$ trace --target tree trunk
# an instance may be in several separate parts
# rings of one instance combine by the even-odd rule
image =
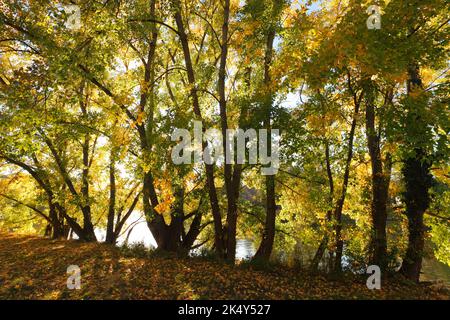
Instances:
[[[330,209],[327,211],[326,220],[329,224],[332,220],[332,210],[334,198],[334,181],[332,172],[331,167],[330,150],[329,141],[325,139],[325,152],[326,168],[329,187],[329,201]],[[315,254],[311,263],[310,268],[311,272],[317,272],[319,264],[324,254],[328,244],[329,240],[328,227],[326,232]]]
[[[200,226],[201,228],[202,212],[199,208],[194,216],[193,220],[190,225],[188,232],[183,236],[182,242],[182,246],[186,252],[187,251],[188,251],[193,247],[196,240],[201,231]]]
[[[52,199],[48,198],[49,210],[49,217],[52,222],[51,224],[52,228],[52,239],[59,239],[64,237],[64,227],[61,223],[58,217],[57,211],[55,206],[52,202]]]
[[[407,250],[400,271],[404,275],[412,281],[419,282],[424,246],[424,242],[425,226],[423,220],[424,214],[429,206],[430,202],[429,190],[432,182],[432,177],[430,173],[431,163],[427,158],[426,152],[422,146],[417,146],[413,148],[414,154],[410,154],[404,161],[403,175],[405,184],[405,196],[406,214],[408,218],[408,229],[409,233]],[[419,72],[419,67],[415,64],[409,68],[408,93],[412,99],[411,94],[413,91],[423,90]],[[416,104],[409,107],[408,113],[414,117],[414,123],[408,124],[418,127],[422,131],[426,131],[426,125],[419,115],[415,114]],[[419,101],[419,107],[423,107]],[[418,110],[419,112],[424,110]]]
[[[370,82],[369,86],[366,90],[366,131],[369,154],[371,160],[372,198],[371,206],[372,228],[372,234],[370,260],[370,264],[378,265],[382,271],[386,270],[388,265],[387,256],[387,239],[386,232],[388,191],[389,187],[388,180],[383,171],[383,164],[381,156],[380,139],[377,133],[375,122],[375,89]]]
[[[341,194],[337,202],[336,207],[334,212],[335,226],[335,251],[333,271],[338,272],[342,272],[342,259],[344,243],[341,236],[342,230],[342,212],[346,196],[350,173],[350,168],[353,157],[353,149],[354,137],[356,129],[359,111],[361,103],[363,96],[363,91],[358,97],[356,92],[352,89],[350,74],[348,76],[349,88],[353,95],[353,99],[355,108],[352,121],[351,128],[349,133],[347,157],[346,161]]]
[[[192,99],[193,110],[197,120],[202,121],[202,116],[199,102],[197,86],[189,46],[189,44],[182,17],[181,12],[181,4],[179,0],[172,1],[174,13],[174,19],[176,23],[179,37],[182,46],[188,80],[190,87],[190,95]],[[214,167],[211,165],[205,165],[206,176],[207,180],[207,186],[211,209],[214,221],[215,238],[214,245],[216,251],[220,257],[225,257],[225,245],[222,222],[222,217],[214,179]],[[207,146],[204,142],[202,145],[202,151]]]
[[[426,163],[421,162],[420,159],[410,158],[405,161],[403,172],[406,186],[406,193],[405,197],[406,207],[406,214],[408,218],[408,245],[405,257],[404,257],[401,269],[401,273],[411,280],[417,282],[419,281],[422,264],[423,251],[424,247],[424,234],[425,226],[423,220],[424,213],[429,203],[428,190],[431,178],[429,173],[430,165]]]
[[[225,160],[224,169],[224,176],[227,198],[227,226],[226,230],[227,234],[226,249],[226,258],[229,263],[235,263],[236,249],[237,214],[237,203],[239,195],[240,180],[240,172],[233,168],[232,164]],[[227,133],[228,128],[227,109],[227,105],[225,89],[226,73],[226,68],[228,53],[228,38],[230,7],[230,0],[224,0],[224,6],[222,32],[221,45],[221,51],[218,81],[219,104],[220,112],[222,139],[225,159],[229,159],[231,151],[228,144]],[[239,176],[235,177],[238,172]]]
[[[60,224],[62,224],[65,218],[73,231],[77,234],[80,239],[84,240],[89,241],[89,236],[85,234],[83,228],[72,218],[67,214],[66,210],[59,202],[55,201],[54,191],[53,193],[52,187],[47,177],[47,173],[42,170],[37,158],[34,157],[35,164],[38,168],[36,170],[25,163],[13,158],[3,155],[1,156],[7,160],[7,161],[22,168],[30,174],[36,181],[43,190],[44,190],[48,197],[48,201],[55,207],[61,217]],[[48,138],[47,137],[46,142],[49,146],[52,152],[52,153],[56,151]],[[61,165],[59,157],[55,157],[58,166]],[[72,182],[68,179],[69,184]],[[64,172],[62,169],[60,173]],[[59,167],[60,169],[63,167]]]
[[[105,242],[111,244],[115,244],[116,240],[116,234],[114,228],[115,211],[116,193],[115,167],[115,154],[113,150],[115,146],[112,146],[112,150],[110,154],[109,174],[110,184],[110,189],[109,204],[108,211],[107,224],[106,237]]]
[[[272,252],[274,242],[275,234],[276,210],[275,185],[275,175],[268,175],[265,177],[266,197],[266,219],[261,242],[259,247],[255,255],[256,259],[267,261],[269,260]],[[272,64],[273,56],[273,46],[276,33],[275,26],[272,25],[267,35],[264,68],[264,82],[265,90],[267,90],[266,96],[264,99],[264,105],[266,114],[264,122],[264,126],[268,133],[267,140],[268,151],[271,155],[271,116],[273,97],[273,93],[271,87],[271,79],[270,68]]]
[[[86,133],[84,138],[84,142],[82,148],[82,155],[83,163],[82,178],[81,195],[83,219],[83,226],[84,232],[88,241],[96,241],[94,229],[92,222],[91,209],[90,203],[89,182],[90,159],[89,155],[90,145],[90,134]],[[87,111],[87,103],[81,100],[80,104],[82,116],[86,118],[88,117]],[[84,88],[81,88],[81,95],[80,99],[84,98],[83,92]]]
[[[178,217],[172,217],[172,221],[170,225],[166,225],[164,219],[160,214],[156,213],[154,209],[159,203],[154,184],[151,170],[143,173],[143,206],[148,226],[158,246],[158,250],[169,251],[177,251],[180,245],[181,233],[179,219]],[[144,63],[144,78],[145,88],[141,90],[139,106],[139,113],[144,115],[147,111],[147,118],[145,122],[137,124],[141,144],[141,148],[145,160],[151,154],[153,145],[152,141],[153,129],[153,114],[155,106],[154,97],[155,67],[155,61],[158,33],[156,26],[152,25],[151,39],[148,50],[147,59]],[[156,1],[152,0],[150,4],[151,16],[154,19],[156,15]]]
[[[90,139],[89,134],[86,134],[85,139],[83,146],[83,160],[82,181],[82,185],[81,192],[83,205],[82,203],[83,221],[83,229],[88,241],[96,241],[93,224],[92,223],[91,208],[90,204],[89,187],[89,143]]]
[[[275,182],[273,176],[266,176],[266,217],[264,229],[262,238],[261,243],[255,255],[255,258],[267,261],[269,260],[272,252],[274,242],[275,234],[276,211],[275,196]]]

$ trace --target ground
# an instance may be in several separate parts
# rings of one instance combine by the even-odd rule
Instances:
[[[202,258],[178,258],[169,256],[153,255],[139,258],[115,247],[103,244],[72,241],[57,241],[31,236],[0,233],[0,299],[446,299],[450,299],[448,292],[435,290],[426,284],[415,285],[394,279],[382,281],[382,290],[368,290],[365,284],[366,277],[347,276],[342,279],[331,279],[319,275],[311,276],[299,270],[287,270],[276,267],[268,270],[258,270],[250,266],[232,266]],[[67,290],[67,269],[68,265],[78,265],[81,270],[81,290]]]

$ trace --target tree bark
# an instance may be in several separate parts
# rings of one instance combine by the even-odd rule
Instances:
[[[236,242],[237,220],[237,203],[239,195],[240,179],[240,175],[235,166],[234,171],[232,164],[225,161],[224,168],[224,176],[227,198],[227,225],[226,229],[227,235],[226,240],[226,258],[229,263],[234,263],[236,254]],[[222,140],[225,158],[227,160],[231,151],[227,143],[228,142],[227,135],[228,126],[227,111],[227,105],[225,89],[226,73],[226,68],[228,53],[228,40],[230,5],[230,0],[224,0],[224,6],[222,32],[220,62],[218,80],[219,103],[221,124]]]
[[[330,223],[332,220],[332,210],[334,198],[334,182],[331,167],[330,151],[328,139],[325,142],[325,154],[327,175],[329,187],[329,201],[330,209],[327,211],[326,218],[327,223]],[[313,258],[311,262],[310,269],[311,272],[317,272],[320,261],[324,254],[328,244],[329,240],[329,234],[328,236],[329,229],[324,232],[326,232]]]
[[[199,102],[197,85],[190,52],[188,40],[181,13],[181,4],[179,0],[172,1],[174,13],[174,19],[176,23],[179,38],[182,46],[188,80],[190,87],[190,95],[192,99],[193,110],[197,120],[202,121],[202,116]],[[205,168],[207,181],[207,186],[211,209],[214,221],[215,238],[214,245],[216,251],[220,257],[225,257],[225,245],[223,233],[222,217],[214,179],[214,166],[205,164]],[[202,145],[202,151],[207,146],[204,142]]]
[[[361,102],[364,92],[360,93],[359,97],[352,87],[350,75],[348,73],[348,86],[353,96],[354,107],[355,107],[350,131],[348,141],[348,148],[342,185],[341,194],[338,200],[334,211],[335,227],[335,240],[336,246],[333,271],[338,272],[342,272],[342,259],[344,243],[341,236],[342,230],[342,212],[346,196],[350,173],[350,168],[353,157],[353,149],[354,137],[356,129]]]
[[[94,241],[96,240],[94,229],[92,222],[91,208],[90,204],[89,181],[90,159],[89,155],[90,145],[90,134],[86,132],[84,139],[82,150],[83,167],[82,172],[82,178],[81,195],[83,218],[83,227],[86,235]],[[83,88],[82,88],[80,100],[80,105],[83,118],[88,116],[87,111],[87,102],[82,101],[83,97],[84,99],[83,92]]]
[[[273,249],[275,234],[276,210],[275,185],[275,175],[267,175],[265,178],[266,200],[266,218],[261,243],[255,255],[255,258],[260,260],[267,261],[269,260]],[[273,98],[273,91],[271,87],[271,75],[270,70],[273,58],[273,48],[276,32],[275,25],[271,25],[267,34],[264,65],[264,85],[267,92],[264,98],[264,106],[266,114],[264,121],[264,127],[268,132],[267,140],[268,151],[271,155],[271,118]]]
[[[59,221],[56,206],[52,203],[52,199],[48,198],[49,212],[49,217],[52,222],[51,224],[52,228],[52,239],[59,239],[64,237],[64,225]]]
[[[109,205],[108,210],[107,224],[106,237],[105,242],[111,244],[115,244],[116,240],[114,229],[115,210],[116,196],[116,191],[115,168],[115,158],[114,145],[110,148],[112,148],[110,155],[109,173],[110,185]]]
[[[377,133],[375,122],[376,117],[375,112],[375,89],[371,82],[366,89],[366,130],[367,142],[371,163],[372,197],[371,206],[372,228],[372,237],[370,249],[370,264],[378,265],[382,271],[386,270],[388,265],[387,256],[387,238],[386,234],[387,212],[387,207],[389,184],[390,179],[386,175],[383,165],[380,143],[380,139]]]
[[[429,190],[432,183],[432,176],[430,172],[431,165],[431,161],[427,159],[426,150],[421,146],[415,146],[413,150],[415,154],[410,154],[404,161],[404,167],[402,171],[406,189],[404,199],[406,207],[406,213],[408,220],[408,247],[400,271],[404,276],[413,281],[419,282],[424,248],[424,242],[425,226],[423,221],[424,213],[428,209],[430,202]],[[417,64],[412,64],[408,71],[409,76],[408,83],[408,93],[411,97],[411,93],[423,90],[422,83],[419,72],[419,68]],[[415,118],[414,124],[408,124],[418,126],[421,130],[426,131],[426,123],[413,111],[418,106],[410,106],[407,112]]]
[[[172,221],[170,225],[166,225],[164,219],[160,214],[156,213],[154,209],[159,203],[154,184],[151,169],[143,173],[143,207],[147,221],[147,225],[155,239],[159,250],[168,251],[177,251],[180,245],[181,233],[178,217],[172,217]],[[152,141],[153,129],[153,114],[155,105],[154,96],[155,68],[155,62],[158,33],[157,27],[153,24],[146,62],[143,58],[144,64],[144,79],[145,87],[141,89],[139,108],[139,112],[142,116],[147,110],[147,118],[145,122],[136,124],[139,134],[142,152],[145,160],[152,151],[153,145]],[[156,15],[156,0],[152,0],[150,4],[150,14],[153,19]]]

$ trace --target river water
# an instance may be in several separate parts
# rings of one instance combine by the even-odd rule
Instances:
[[[147,248],[156,247],[156,243],[145,222],[145,218],[137,214],[130,217],[129,221],[134,222],[134,226],[131,232],[129,232],[131,228],[127,230],[123,234],[118,240],[118,245],[123,245],[126,241],[128,244],[139,243],[143,243]],[[421,281],[436,281],[443,282],[446,286],[450,287],[450,267],[434,258],[424,258],[421,279]],[[255,241],[250,239],[237,239],[236,248],[236,260],[246,260],[252,258],[256,251]],[[105,237],[105,231],[101,229],[96,229],[96,233],[98,240],[103,241]],[[344,256],[343,262],[346,261]],[[291,257],[283,257],[286,258],[293,258]]]
[[[437,281],[441,282],[450,288],[450,267],[434,258],[424,258],[422,268],[421,281]],[[253,256],[256,250],[253,241],[249,239],[238,239],[237,242],[237,259],[245,259]],[[343,264],[345,264],[345,257],[343,257]]]

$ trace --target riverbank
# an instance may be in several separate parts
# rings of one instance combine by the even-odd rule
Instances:
[[[324,276],[310,276],[298,270],[281,270],[275,269],[260,271],[250,266],[232,266],[200,258],[178,258],[171,256],[160,256],[140,257],[125,253],[117,248],[99,243],[83,243],[76,241],[57,241],[31,236],[0,233],[0,299],[450,299],[448,292],[433,288],[428,284],[414,285],[394,278],[383,282],[381,290],[367,290],[365,277],[351,276],[340,279],[331,279]],[[67,269],[68,265],[78,265],[81,270],[81,290],[67,290]]]

